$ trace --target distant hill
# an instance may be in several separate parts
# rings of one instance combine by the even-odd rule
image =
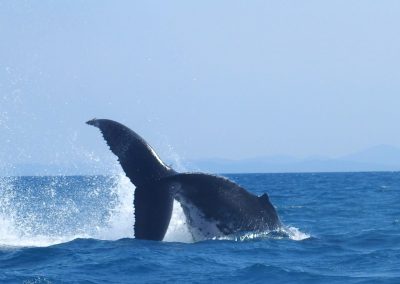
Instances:
[[[247,159],[239,160],[217,159],[205,159],[188,161],[187,166],[188,170],[222,173],[239,173],[262,172],[335,172],[358,171],[400,171],[400,148],[387,145],[380,145],[358,152],[344,156],[335,159],[322,157],[301,159],[288,156],[270,156]]]
[[[379,171],[400,171],[400,148],[387,145],[380,145],[361,151],[340,157],[335,159],[323,157],[313,157],[301,159],[285,155],[277,155],[237,160],[229,159],[205,159],[184,161],[180,161],[180,165],[176,169],[180,170],[183,168],[187,171],[199,171],[213,173],[250,173],[305,172],[336,172]],[[12,175],[83,175],[108,174],[116,171],[114,165],[109,165],[101,163],[92,163],[89,161],[83,161],[79,163],[63,164],[62,165],[54,164],[45,165],[41,164],[18,164],[1,170],[1,176]],[[166,162],[174,167],[174,162]]]
[[[380,145],[365,150],[348,155],[340,158],[341,160],[352,161],[361,162],[359,163],[376,164],[397,167],[397,169],[400,164],[400,148],[388,145]]]

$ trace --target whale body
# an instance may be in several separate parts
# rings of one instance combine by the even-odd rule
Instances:
[[[199,240],[245,232],[263,232],[278,229],[281,225],[278,215],[267,194],[256,196],[235,183],[223,177],[202,173],[178,173],[163,162],[149,144],[135,132],[120,123],[107,119],[93,119],[86,123],[99,128],[110,149],[117,157],[126,175],[135,186],[134,204],[135,208],[135,221],[134,230],[135,238],[162,241],[169,226],[172,213],[174,200],[178,201],[183,209],[190,232],[195,240]]]

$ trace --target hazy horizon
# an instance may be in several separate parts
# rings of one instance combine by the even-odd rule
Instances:
[[[395,1],[337,1],[328,3],[317,1],[300,2],[228,1],[194,3],[182,1],[171,3],[159,1],[134,2],[130,1],[109,2],[87,1],[61,2],[47,0],[39,2],[14,1],[0,2],[0,32],[2,39],[0,52],[0,169],[17,164],[42,164],[47,165],[89,163],[113,165],[116,161],[97,130],[84,124],[93,117],[114,119],[127,125],[145,138],[163,158],[169,161],[178,159],[191,160],[214,158],[241,160],[252,157],[283,155],[298,157],[322,156],[332,158],[344,156],[379,145],[400,146],[400,134],[395,125],[399,121],[400,89],[400,40],[397,35],[399,3]]]
[[[168,159],[160,158],[171,167],[180,172],[204,172],[220,174],[239,173],[286,173],[359,172],[367,172],[400,171],[400,148],[387,145],[379,145],[367,149],[336,158],[323,156],[297,157],[286,155],[278,155],[251,157],[240,159],[230,159],[213,157],[198,159],[184,159],[176,155],[171,155]],[[50,176],[57,175],[119,175],[122,171],[116,157],[103,164],[103,160],[91,159],[84,159],[75,163],[58,161],[47,164],[33,163],[23,163],[10,165],[8,169],[0,168],[0,176],[39,176],[46,175]]]

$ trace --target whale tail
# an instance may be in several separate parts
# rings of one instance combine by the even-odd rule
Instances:
[[[208,238],[212,236],[233,234],[242,231],[256,231],[273,230],[281,226],[277,213],[266,194],[259,197],[248,192],[243,188],[227,179],[211,175],[199,173],[193,173],[179,174],[164,164],[150,146],[136,133],[120,123],[111,120],[101,119],[94,119],[86,123],[99,128],[111,150],[117,157],[127,176],[136,187],[134,200],[135,210],[135,237],[139,239],[156,240],[162,240],[167,230],[171,218],[174,198],[181,203],[185,215],[191,228],[191,232],[194,238],[198,236]]]
[[[168,227],[172,213],[173,203],[173,198],[169,189],[155,185],[160,179],[177,174],[174,170],[164,164],[148,143],[135,132],[120,123],[106,119],[91,119],[87,124],[97,127],[101,132],[110,149],[117,157],[126,175],[136,187],[134,203],[135,203],[135,237],[141,239],[162,240]]]
[[[136,133],[127,127],[117,122],[106,119],[93,119],[85,123],[99,128],[110,149],[117,157],[123,169],[127,176],[136,187],[139,187],[158,180],[165,177],[176,174],[174,170],[164,164],[149,144],[141,137]]]

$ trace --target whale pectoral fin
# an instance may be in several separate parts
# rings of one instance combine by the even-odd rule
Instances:
[[[135,234],[135,238],[139,239],[156,240],[160,241],[163,239],[168,227],[171,218],[173,207],[173,198],[170,192],[168,183],[155,183],[141,187],[137,187],[135,191],[134,203],[135,209],[135,223],[134,228]]]

